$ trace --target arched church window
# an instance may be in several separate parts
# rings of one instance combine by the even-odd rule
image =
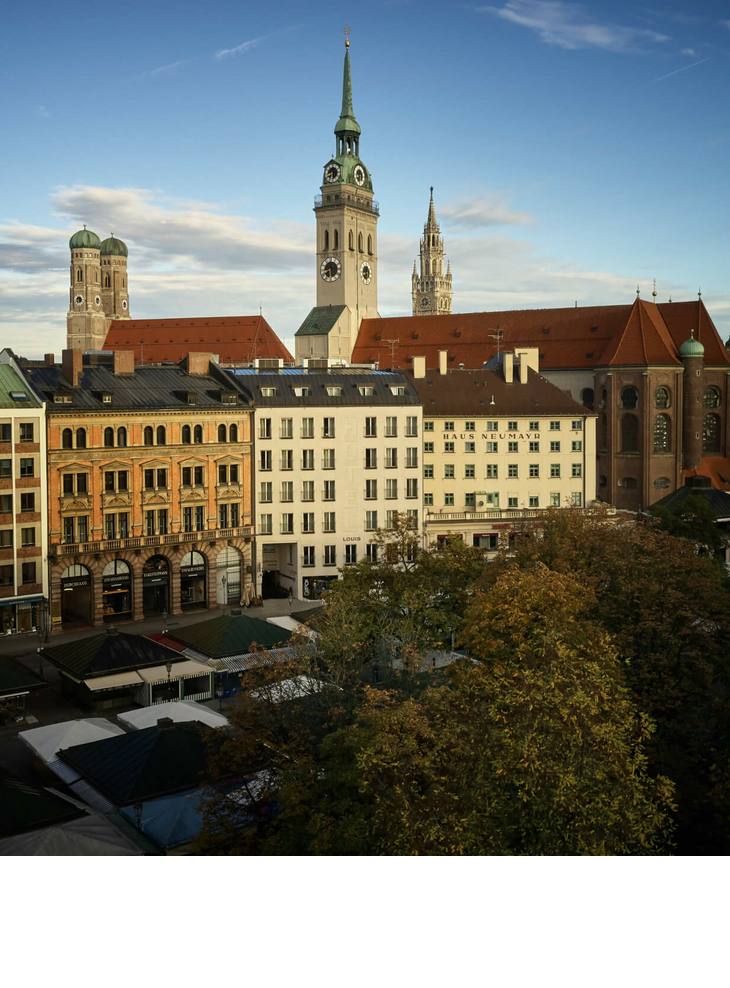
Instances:
[[[621,452],[638,452],[639,448],[638,442],[639,438],[638,418],[634,415],[624,415],[621,420]]]
[[[124,277],[122,280],[122,287],[125,288],[126,286],[126,280]]]
[[[336,227],[333,232],[333,249],[336,250],[339,248],[339,233]]]
[[[107,272],[105,275],[104,283],[104,287],[110,287],[110,276]]]
[[[625,409],[635,409],[638,404],[638,395],[637,390],[631,387],[627,387],[622,390],[621,395],[621,407]]]
[[[362,233],[359,233],[358,238],[358,250],[359,252],[363,252],[363,237]]]
[[[671,403],[670,394],[667,388],[663,387],[655,389],[654,396],[654,407],[658,409],[668,409]]]
[[[654,422],[653,447],[655,453],[668,452],[671,450],[671,441],[670,418],[664,414],[660,414],[655,417]]]
[[[348,234],[348,244],[349,250],[354,250],[354,241],[353,232],[351,229]]]
[[[594,392],[592,388],[584,388],[581,393],[581,405],[592,407],[594,403]]]
[[[705,391],[703,401],[705,407],[710,408],[719,408],[721,399],[719,390],[715,387],[708,387]]]
[[[77,282],[82,282],[83,280],[83,276],[82,269],[79,268],[77,271]]]
[[[325,251],[329,251],[329,231],[325,229],[324,234],[324,241],[323,248]]]
[[[720,419],[718,415],[712,414],[704,415],[703,422],[703,453],[709,453],[718,452],[720,448]]]

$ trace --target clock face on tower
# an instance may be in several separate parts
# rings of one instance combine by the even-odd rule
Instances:
[[[335,182],[340,178],[341,172],[340,166],[335,161],[325,167],[325,180],[328,182]]]
[[[335,257],[326,257],[320,267],[320,273],[323,280],[327,282],[333,282],[339,278],[342,270],[341,262]]]
[[[369,285],[372,279],[372,267],[370,263],[366,261],[363,261],[360,267],[360,277],[364,284]]]
[[[365,182],[365,172],[361,165],[357,165],[355,169],[353,174],[355,182],[358,186],[363,186]]]
[[[430,299],[427,297],[423,297],[420,302],[421,308],[430,308]]]

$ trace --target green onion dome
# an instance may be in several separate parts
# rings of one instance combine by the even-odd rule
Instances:
[[[119,239],[114,237],[113,234],[101,243],[101,254],[103,255],[128,256],[128,249],[125,243]]]
[[[694,338],[694,329],[691,329],[689,338],[680,346],[679,351],[680,357],[699,357],[704,356],[704,347],[699,341]]]
[[[89,230],[85,227],[81,230],[76,232],[69,240],[69,249],[82,248],[93,248],[98,249],[101,245],[100,239],[96,234]]]

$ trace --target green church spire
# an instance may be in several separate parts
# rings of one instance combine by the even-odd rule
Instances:
[[[335,135],[360,135],[361,129],[355,118],[353,106],[351,72],[349,53],[349,38],[345,40],[346,49],[343,74],[343,89],[341,114],[334,130]]]

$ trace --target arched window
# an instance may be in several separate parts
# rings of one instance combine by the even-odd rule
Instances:
[[[83,427],[76,430],[76,448],[85,449],[87,444],[86,441],[86,431]]]
[[[77,282],[82,282],[83,278],[82,269],[79,268],[77,271]]]
[[[638,393],[633,387],[627,387],[622,390],[621,395],[621,407],[624,409],[635,409],[638,404]]]
[[[655,479],[653,483],[654,488],[659,489],[666,489],[671,486],[671,482],[669,478],[665,477],[660,477]]]
[[[229,442],[233,443],[238,441],[238,434],[237,425],[234,424],[230,426],[229,433]]]
[[[655,453],[669,452],[671,449],[671,436],[670,419],[668,415],[662,414],[657,414],[654,420],[653,445],[653,449]]]
[[[122,447],[127,447],[127,431],[125,427],[120,427],[117,431],[117,446]]]
[[[143,441],[145,446],[153,446],[153,429],[150,425],[144,428],[143,437]]]
[[[658,409],[668,409],[671,404],[670,394],[667,388],[663,387],[655,389],[654,396],[654,407]]]
[[[720,448],[720,419],[718,415],[712,414],[704,415],[703,422],[703,433],[702,437],[703,443],[703,453],[719,452]]]
[[[122,287],[125,288],[126,286],[126,278],[123,278],[122,281]]]
[[[581,393],[581,403],[585,406],[592,407],[594,402],[594,392],[592,388],[584,388]]]
[[[226,442],[226,426],[222,424],[218,428],[218,442]]]
[[[104,287],[110,287],[110,275],[107,273],[104,278]]]
[[[348,234],[348,245],[350,250],[354,250],[354,243],[353,232],[351,229]]]
[[[368,249],[368,254],[371,255],[373,254],[372,243],[372,236],[368,235],[367,247]]]
[[[73,448],[73,434],[71,428],[63,429],[62,436],[62,449],[69,449]]]
[[[608,422],[607,415],[603,414],[601,422],[601,449],[608,449]]]
[[[631,477],[625,477],[618,480],[618,485],[620,488],[633,490],[637,488],[638,484],[636,479]]]
[[[339,246],[339,233],[336,227],[333,232],[333,250],[337,250]]]
[[[361,232],[358,235],[358,251],[361,252],[363,251],[363,236]]]
[[[329,231],[325,229],[324,234],[324,242],[323,247],[325,251],[329,251]]]
[[[156,433],[156,441],[157,445],[166,445],[166,430],[164,426],[158,426]]]
[[[183,444],[191,444],[191,428],[187,425],[182,426],[181,440]]]
[[[104,431],[104,447],[114,447],[114,431],[111,427],[107,427]]]
[[[705,407],[710,408],[718,408],[720,405],[721,398],[719,390],[715,387],[708,387],[705,391],[703,401]]]
[[[638,419],[636,415],[624,415],[621,420],[621,452],[638,452],[639,448],[638,442],[639,438]]]
[[[113,559],[104,566],[102,573],[102,577],[113,576],[131,576],[131,570],[128,563],[121,559]]]
[[[193,440],[195,444],[202,444],[203,440],[203,431],[201,425],[195,425],[193,432]]]
[[[602,390],[602,394],[601,399],[604,405],[606,404],[607,400],[607,390],[608,389],[604,388]]]

